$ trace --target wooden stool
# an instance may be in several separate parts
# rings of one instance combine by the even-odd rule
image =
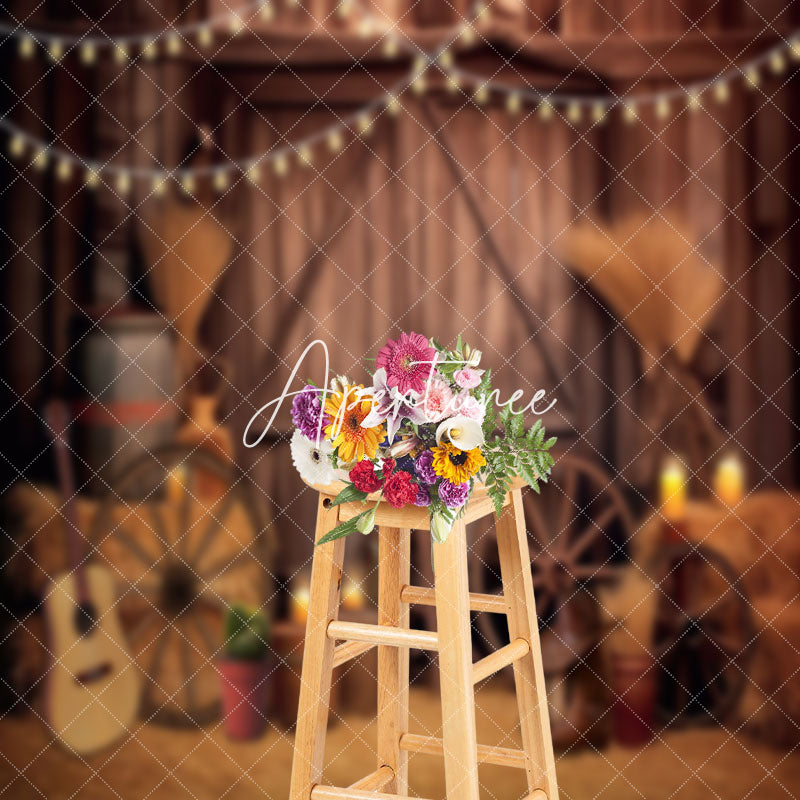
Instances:
[[[466,524],[495,512],[482,486],[474,489],[467,511],[456,523],[446,543],[434,545],[435,590],[410,585],[410,530],[429,528],[428,509],[412,507],[397,510],[382,502],[375,517],[379,532],[379,605],[377,625],[338,621],[338,612],[345,537],[316,547],[314,554],[290,793],[290,800],[385,800],[408,796],[408,752],[435,753],[444,757],[447,800],[479,800],[478,763],[489,763],[518,767],[526,770],[529,794],[525,800],[557,800],[558,794],[547,702],[521,496],[521,482],[516,482],[496,523],[503,597],[468,592]],[[378,651],[377,769],[346,789],[320,785],[333,669],[377,645]],[[514,668],[523,750],[477,744],[473,685],[510,663]],[[411,647],[439,651],[443,739],[408,732],[409,651]],[[506,614],[511,643],[473,664],[470,610]],[[320,489],[316,539],[365,509],[361,502],[331,506],[337,487]],[[438,633],[409,629],[409,604],[435,605]]]

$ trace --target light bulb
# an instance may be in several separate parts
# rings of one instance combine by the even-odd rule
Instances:
[[[159,197],[163,196],[166,191],[166,180],[164,176],[159,174],[153,178],[152,189],[154,196]]]
[[[244,22],[239,15],[233,14],[229,20],[229,30],[232,36],[236,36],[240,34],[245,26]]]
[[[553,116],[553,107],[548,100],[543,100],[540,104],[537,112],[540,118],[546,121],[550,120]]]
[[[328,134],[327,141],[328,146],[331,152],[338,152],[343,146],[344,142],[342,133],[340,129],[334,129]]]
[[[219,170],[214,173],[212,181],[213,187],[216,191],[222,193],[228,188],[228,174],[223,170]]]
[[[288,160],[285,154],[279,153],[275,158],[273,162],[273,169],[276,175],[283,177],[288,173]]]
[[[358,35],[362,38],[366,39],[372,36],[374,28],[372,18],[366,17],[361,19],[358,26]]]
[[[506,99],[506,108],[509,113],[513,114],[517,114],[521,111],[522,103],[521,95],[517,92],[510,92]]]
[[[439,54],[438,59],[439,64],[445,69],[447,69],[453,65],[453,56],[450,51],[445,49]]]
[[[115,183],[116,190],[120,196],[125,196],[130,192],[131,186],[131,175],[127,172],[120,172]]]
[[[95,63],[97,58],[97,52],[95,44],[90,41],[84,41],[80,48],[80,61],[85,65],[91,65]]]
[[[255,184],[260,180],[261,176],[261,170],[259,164],[253,162],[246,171],[246,175],[249,181]]]
[[[141,54],[144,60],[148,61],[152,61],[156,58],[157,54],[157,48],[155,40],[147,40],[142,46]]]
[[[688,109],[692,112],[696,112],[700,109],[701,105],[699,96],[696,92],[692,91],[687,96],[687,105]]]
[[[459,79],[457,75],[453,73],[448,73],[446,80],[447,89],[452,93],[456,93],[460,88],[460,83]]]
[[[86,171],[84,179],[85,185],[90,189],[95,189],[99,186],[100,180],[100,176],[97,170],[91,168]]]
[[[352,4],[351,0],[340,0],[340,1],[337,7],[337,14],[342,18],[347,18],[350,14],[352,10]]]
[[[388,100],[386,106],[388,113],[392,116],[397,116],[401,109],[400,104],[397,98],[392,95]]]
[[[21,58],[28,59],[34,55],[35,49],[35,41],[30,35],[24,34],[19,40],[18,51]]]
[[[604,122],[606,118],[607,112],[606,106],[602,103],[598,102],[593,105],[592,112],[592,118],[595,123],[600,124]]]
[[[638,118],[637,110],[635,104],[631,102],[623,104],[623,117],[626,123],[631,124],[635,123]]]
[[[197,30],[197,39],[198,45],[203,49],[209,49],[213,43],[213,30],[208,26],[204,25]]]
[[[261,19],[265,21],[271,21],[275,16],[275,12],[274,7],[271,2],[264,2],[261,6],[259,12]]]
[[[474,93],[473,97],[476,103],[480,105],[484,105],[488,102],[489,98],[489,91],[486,83],[477,88]]]
[[[64,51],[64,46],[60,39],[53,39],[48,46],[48,51],[50,58],[54,61],[59,61],[63,57]]]
[[[657,99],[655,106],[656,117],[661,120],[665,120],[669,117],[671,109],[669,99],[663,96]]]
[[[35,155],[32,162],[34,167],[37,171],[43,171],[47,167],[48,161],[48,155],[45,149],[40,149]]]
[[[126,44],[116,41],[113,52],[115,62],[120,65],[126,63],[129,57],[129,52]]]
[[[365,113],[358,116],[357,124],[358,130],[361,135],[367,135],[370,131],[372,127],[373,123],[373,118],[369,114]]]
[[[185,194],[189,195],[193,195],[196,190],[196,181],[194,177],[191,173],[185,173],[182,177],[180,183],[181,183],[181,187]]]
[[[718,81],[714,86],[714,94],[715,100],[719,103],[724,103],[728,101],[730,97],[730,89],[728,84],[724,81]]]
[[[65,158],[57,162],[55,170],[56,177],[61,181],[66,181],[72,176],[72,165]]]
[[[397,40],[392,37],[387,37],[384,42],[383,47],[383,53],[386,58],[395,58],[399,52],[399,46]]]
[[[573,102],[569,104],[567,111],[567,120],[574,125],[579,124],[582,118],[582,110],[580,104]]]
[[[166,50],[169,56],[175,56],[179,54],[182,48],[182,44],[180,36],[176,33],[172,32],[167,36],[166,45]]]
[[[761,81],[761,77],[759,72],[755,67],[751,67],[746,71],[745,76],[747,82],[748,88],[755,89],[759,87]]]
[[[313,161],[313,156],[311,148],[309,145],[301,145],[298,149],[298,159],[301,165],[305,167],[311,166]]]
[[[476,38],[476,34],[471,25],[468,23],[461,28],[460,35],[460,39],[465,45],[469,46],[475,42]]]
[[[24,154],[26,147],[25,139],[20,134],[16,134],[10,139],[9,146],[9,153],[14,158],[19,158]]]
[[[770,58],[770,68],[774,74],[781,74],[786,70],[787,64],[784,54],[780,51],[775,51]]]
[[[793,60],[800,60],[800,38],[794,38],[790,43],[790,54]]]

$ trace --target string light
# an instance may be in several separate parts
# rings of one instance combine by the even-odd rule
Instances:
[[[62,41],[59,39],[53,39],[48,46],[48,54],[53,61],[60,61],[64,54],[64,47]]]
[[[669,99],[664,96],[660,96],[656,102],[655,107],[655,111],[657,119],[664,121],[670,116],[671,108]]]
[[[337,14],[343,19],[349,17],[352,11],[352,4],[351,0],[340,0],[340,1],[337,7]]]
[[[25,151],[26,147],[25,139],[20,134],[16,134],[9,140],[9,152],[12,157],[16,159],[21,158]]]
[[[247,168],[246,172],[246,176],[251,183],[256,184],[260,181],[261,177],[261,170],[259,164],[254,162]]]
[[[80,61],[86,66],[93,65],[97,59],[97,50],[95,44],[91,41],[85,41],[80,48]]]
[[[148,40],[143,44],[141,52],[142,56],[145,61],[154,61],[157,55],[157,51],[156,42],[153,40]]]
[[[364,113],[358,116],[357,125],[360,135],[364,136],[369,134],[372,128],[374,120],[371,115],[367,113]]]
[[[786,58],[783,53],[779,51],[775,51],[770,58],[770,68],[774,74],[781,74],[786,70],[787,66]]]
[[[761,77],[759,72],[755,67],[751,67],[746,70],[745,76],[748,88],[753,89],[757,89],[761,82]]]
[[[512,92],[507,95],[506,102],[506,109],[508,113],[515,115],[521,111],[522,105],[522,99],[519,92]]]
[[[168,55],[173,56],[177,56],[180,52],[182,48],[182,44],[180,36],[176,33],[173,32],[168,35],[166,42],[166,50]]]
[[[399,44],[392,36],[385,39],[382,49],[384,56],[389,59],[395,58],[399,53]]]
[[[443,69],[449,69],[453,64],[454,59],[452,54],[449,50],[445,49],[439,54],[438,58],[438,62]]]
[[[233,13],[229,20],[229,30],[231,35],[235,37],[239,35],[245,27],[245,23],[239,15]]]
[[[574,125],[579,124],[582,118],[582,110],[580,105],[576,102],[571,102],[567,109],[567,120]]]
[[[159,197],[163,196],[166,191],[167,182],[165,178],[162,174],[158,174],[153,178],[152,187],[152,192],[154,196]]]
[[[623,117],[626,123],[631,124],[635,123],[637,121],[638,117],[636,106],[633,102],[629,102],[624,104],[623,109]]]
[[[180,184],[183,192],[188,195],[194,195],[196,190],[196,182],[194,176],[190,173],[184,173],[181,177]]]
[[[488,102],[489,98],[489,91],[485,83],[476,89],[473,94],[473,98],[477,104],[484,105]]]
[[[275,158],[273,162],[273,170],[277,176],[282,177],[288,173],[289,164],[285,154],[280,152]]]
[[[334,129],[328,134],[327,141],[328,148],[332,152],[337,152],[342,149],[344,142],[342,133],[340,129]]]
[[[800,38],[794,38],[790,43],[790,54],[793,60],[800,60]]]
[[[387,111],[391,116],[397,116],[401,109],[400,104],[398,100],[395,96],[391,96],[388,100],[386,105]]]
[[[214,37],[213,32],[209,26],[201,26],[197,32],[197,42],[200,48],[204,49],[208,49],[212,46]]]
[[[114,59],[116,63],[121,65],[127,62],[129,56],[129,52],[127,46],[123,43],[117,42],[114,49]]]
[[[271,2],[264,2],[261,6],[259,10],[259,15],[263,21],[270,21],[274,19],[275,15],[275,11],[274,7]]]
[[[548,121],[552,119],[554,112],[553,107],[548,100],[543,100],[540,104],[537,110],[537,115],[544,121]]]
[[[72,174],[72,165],[67,159],[60,159],[57,163],[55,172],[58,179],[63,182],[68,181]]]
[[[468,23],[461,28],[460,34],[460,38],[464,45],[469,46],[475,42],[476,38],[476,34],[471,25]]]
[[[687,106],[690,112],[696,112],[700,109],[701,105],[700,98],[698,94],[694,91],[687,94]]]
[[[48,161],[48,154],[44,149],[40,149],[35,155],[32,162],[34,167],[37,171],[43,171],[47,167]]]
[[[372,36],[374,27],[372,19],[368,17],[361,19],[358,26],[358,34],[361,38],[366,39]]]
[[[310,167],[313,162],[313,155],[311,147],[306,144],[304,145],[300,145],[298,149],[298,159],[302,167]]]
[[[29,59],[34,55],[36,46],[33,38],[30,35],[26,34],[20,38],[18,48],[19,55],[24,59]]]
[[[84,178],[85,185],[90,189],[94,190],[99,186],[100,182],[100,176],[98,171],[92,168],[88,168],[86,172]]]
[[[725,81],[719,81],[714,84],[713,90],[714,98],[719,103],[725,103],[729,100],[730,94],[730,89],[728,85]]]
[[[222,193],[228,188],[229,182],[227,173],[223,170],[218,170],[213,173],[212,183],[213,187],[217,192]]]
[[[606,107],[603,103],[597,102],[593,104],[592,111],[592,117],[593,121],[597,124],[602,124],[605,120],[607,115],[607,111]]]
[[[117,193],[122,196],[127,196],[131,189],[131,178],[130,174],[126,172],[122,172],[117,177],[115,185]]]
[[[411,85],[412,90],[415,94],[420,95],[424,93],[426,89],[426,84],[424,76],[421,72],[413,78]]]
[[[451,93],[455,93],[459,91],[460,87],[460,83],[459,79],[457,75],[453,73],[448,73],[446,81],[447,88]]]

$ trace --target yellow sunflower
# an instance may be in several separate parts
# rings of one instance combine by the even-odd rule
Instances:
[[[378,446],[385,436],[384,424],[370,428],[365,428],[360,425],[372,409],[372,398],[368,396],[359,398],[359,392],[364,386],[346,386],[341,393],[330,394],[326,397],[325,410],[331,421],[325,428],[325,434],[332,442],[333,447],[338,449],[339,462],[346,463],[360,460],[365,456],[371,459],[375,456]]]
[[[448,480],[453,483],[463,483],[467,481],[481,469],[486,463],[479,447],[464,451],[447,442],[441,445],[432,448],[433,456],[432,466],[435,473],[439,476]]]

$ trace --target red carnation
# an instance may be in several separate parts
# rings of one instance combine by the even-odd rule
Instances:
[[[382,483],[381,479],[375,474],[373,462],[365,459],[356,464],[349,472],[349,478],[358,490],[368,493],[376,491],[381,487]]]
[[[412,476],[407,471],[399,471],[392,474],[385,482],[383,495],[387,502],[393,507],[398,509],[408,504],[412,504],[415,500],[417,496],[417,486],[412,480]]]
[[[388,478],[394,471],[396,466],[396,461],[392,458],[387,458],[383,460],[382,467],[382,473],[384,478]]]

